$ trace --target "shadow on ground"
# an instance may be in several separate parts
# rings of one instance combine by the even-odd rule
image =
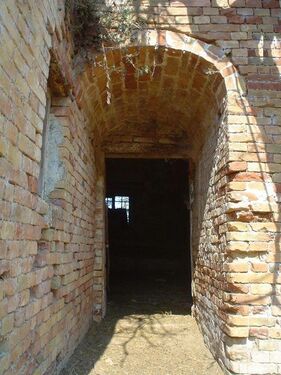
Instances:
[[[138,279],[140,283],[129,283],[121,279],[111,291],[111,297],[108,304],[107,317],[99,324],[94,324],[71,358],[61,375],[172,375],[176,374],[209,375],[221,375],[222,373],[214,359],[204,345],[196,324],[190,313],[191,302],[187,300],[185,287],[179,283],[176,275],[171,274],[153,279]]]

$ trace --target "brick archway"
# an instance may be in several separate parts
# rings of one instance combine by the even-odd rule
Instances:
[[[192,210],[193,222],[192,228],[194,272],[193,277],[194,313],[202,330],[206,343],[214,355],[227,367],[225,352],[227,341],[240,336],[239,326],[229,324],[229,312],[225,312],[225,302],[224,295],[233,291],[228,275],[234,268],[228,266],[229,258],[228,236],[225,227],[228,213],[229,191],[236,190],[228,187],[233,175],[244,173],[247,167],[246,163],[229,155],[230,143],[229,135],[233,130],[228,127],[230,113],[231,121],[245,121],[251,110],[245,98],[246,92],[244,81],[235,67],[221,49],[182,34],[169,31],[159,32],[148,30],[139,33],[132,44],[125,49],[107,49],[105,62],[102,55],[95,55],[95,64],[88,63],[79,77],[80,93],[80,102],[87,112],[92,133],[92,138],[96,148],[97,182],[97,210],[96,215],[99,237],[96,247],[100,274],[104,276],[96,280],[95,315],[99,317],[105,314],[105,276],[104,269],[105,259],[104,226],[104,169],[103,165],[104,155],[139,157],[149,156],[180,157],[190,158],[193,162],[194,170],[192,177],[194,189],[194,201]],[[153,74],[138,75],[135,67],[147,63],[152,65],[156,58],[157,63]],[[126,61],[125,54],[129,51],[134,57],[133,63]],[[233,210],[238,216],[243,207],[238,205]],[[103,67],[106,61],[107,71]],[[173,139],[170,145],[168,139]]]
[[[155,83],[151,81],[160,81],[164,76],[172,76],[173,80],[177,74],[181,74],[184,80],[186,74],[197,74],[197,65],[201,65],[200,75],[194,78],[200,86],[204,79],[203,74],[207,77],[216,76],[216,85],[221,85],[221,94],[225,97],[224,102],[233,106],[238,105],[243,112],[248,105],[245,99],[246,89],[244,80],[230,60],[225,55],[223,50],[184,34],[168,31],[145,30],[135,34],[133,43],[123,48],[106,48],[106,55],[89,52],[90,59],[84,65],[79,62],[79,73],[76,81],[75,92],[81,106],[85,108],[91,125],[96,131],[93,138],[96,145],[105,137],[104,133],[116,128],[116,121],[132,121],[126,116],[134,111],[123,103],[132,100],[131,94],[142,96],[142,102],[147,90]],[[137,65],[141,68],[148,66],[151,74],[136,74]],[[186,95],[186,82],[176,87],[183,90],[181,95]],[[132,61],[126,61],[126,53],[134,56]],[[186,59],[185,64],[188,69],[184,68],[184,62],[178,62],[176,59]],[[136,123],[145,119],[132,120]],[[172,67],[173,63],[183,65]],[[217,102],[223,98],[216,98]],[[200,92],[200,88],[194,88]],[[153,96],[158,95],[154,91]],[[192,61],[187,64],[188,59]],[[190,97],[194,94],[190,92]]]
[[[162,47],[184,52],[189,52],[205,60],[214,65],[214,66],[224,79],[226,88],[228,92],[233,92],[243,96],[246,94],[246,85],[243,78],[239,73],[237,69],[226,55],[223,49],[187,35],[183,33],[167,30],[154,30],[148,29],[137,32],[134,36],[134,40],[126,47],[131,48],[151,47],[155,48]],[[80,103],[82,101],[81,94],[82,96],[81,85],[76,85],[75,90]],[[100,61],[102,54],[93,52],[93,61]],[[114,50],[114,48],[107,48],[106,51],[109,52]]]

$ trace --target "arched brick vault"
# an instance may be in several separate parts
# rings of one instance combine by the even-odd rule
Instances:
[[[245,98],[244,82],[231,62],[220,49],[184,35],[168,31],[158,32],[149,30],[138,34],[134,43],[125,49],[107,49],[106,61],[102,55],[93,55],[97,64],[86,62],[77,78],[76,96],[87,113],[92,134],[93,142],[98,149],[107,155],[119,155],[177,157],[193,158],[195,168],[193,179],[195,194],[193,208],[193,247],[195,268],[193,276],[195,304],[194,313],[198,320],[209,347],[217,358],[225,361],[225,347],[226,337],[236,337],[235,323],[229,321],[229,315],[237,308],[225,303],[224,293],[239,292],[228,280],[228,257],[226,215],[231,199],[228,194],[228,174],[247,170],[244,162],[230,155],[228,125],[226,109],[233,115],[238,114],[248,115],[251,109]],[[98,228],[102,234],[104,190],[103,173],[97,179],[97,207],[96,216]],[[100,278],[96,282],[98,291],[95,300],[98,310],[104,303],[104,280]],[[140,68],[145,65],[151,66],[152,74],[138,74],[134,66]],[[104,240],[101,235],[97,248],[99,254],[104,254]],[[232,207],[234,214],[231,220],[237,220],[235,209],[240,210],[239,204],[233,203]],[[125,55],[129,51],[134,57],[132,64],[126,60]],[[230,364],[225,362],[224,366],[229,368]],[[103,68],[106,62],[108,71]]]
[[[147,30],[139,33],[131,46],[123,49],[107,49],[106,59],[101,55],[94,55],[95,63],[87,63],[79,79],[81,91],[81,100],[86,107],[93,131],[95,143],[100,142],[107,153],[144,153],[136,141],[133,147],[132,140],[147,141],[146,152],[164,151],[170,155],[175,155],[181,152],[186,156],[195,158],[204,140],[204,134],[213,122],[217,122],[222,112],[227,92],[230,97],[232,93],[237,97],[243,95],[244,85],[236,70],[232,64],[220,49],[182,34],[169,31],[157,31]],[[149,66],[149,73],[140,73],[143,66]],[[132,62],[125,59],[128,52],[132,55]],[[121,137],[127,135],[127,144],[124,138],[120,145]],[[116,150],[116,141],[119,141],[119,146]],[[103,68],[106,64],[109,70]],[[149,146],[153,140],[154,145]]]

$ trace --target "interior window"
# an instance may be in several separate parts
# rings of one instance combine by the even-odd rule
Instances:
[[[127,223],[129,223],[130,217],[129,212],[130,206],[129,197],[127,196],[115,196],[111,197],[106,197],[105,200],[108,209],[119,210],[117,209],[122,209],[126,210],[127,219]]]

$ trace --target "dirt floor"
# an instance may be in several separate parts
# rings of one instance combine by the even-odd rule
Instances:
[[[190,315],[190,304],[186,300],[186,294],[178,289],[173,293],[171,289],[167,288],[167,280],[158,279],[154,284],[154,288],[149,287],[149,293],[143,293],[144,286],[131,292],[123,293],[124,289],[115,290],[109,303],[106,317],[102,323],[94,324],[80,345],[76,350],[61,375],[223,375],[222,371],[210,353],[204,345],[203,340],[195,321]]]

